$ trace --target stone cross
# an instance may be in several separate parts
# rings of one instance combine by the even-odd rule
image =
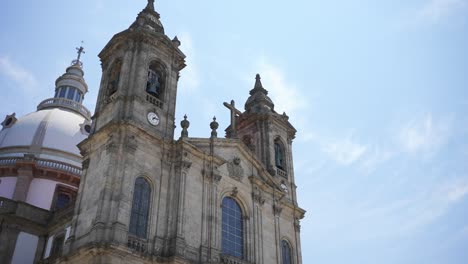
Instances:
[[[234,100],[231,100],[231,103],[229,104],[225,102],[223,103],[226,108],[230,109],[231,113],[231,131],[232,129],[231,137],[235,138],[237,136],[236,123],[236,116],[242,114],[242,112],[235,108],[235,104]]]

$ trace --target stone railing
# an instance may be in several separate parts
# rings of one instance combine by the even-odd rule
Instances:
[[[0,158],[0,167],[15,167],[19,163],[28,162],[26,163],[34,164],[37,168],[58,170],[78,176],[82,176],[82,169],[79,167],[62,162],[46,159],[27,158],[11,157],[7,157],[5,158]]]
[[[12,166],[16,165],[16,162],[21,158],[10,157],[8,158],[0,158],[0,166]]]
[[[157,107],[162,109],[163,107],[163,102],[157,98],[149,94],[147,94],[146,99],[147,101],[151,103]]]
[[[68,99],[64,98],[50,98],[43,101],[37,106],[37,110],[54,107],[64,107],[70,109],[83,115],[85,118],[90,119],[91,115],[91,112],[84,106],[80,103],[73,100]]]
[[[127,244],[128,248],[140,253],[146,253],[147,251],[147,243],[146,239],[137,238],[137,237],[130,235],[129,234]]]
[[[287,172],[279,168],[276,168],[277,172],[278,175],[283,177],[286,178],[287,178]]]
[[[222,264],[251,264],[250,262],[240,259],[239,258],[227,255],[221,255],[220,258]]]
[[[36,159],[36,166],[39,167],[52,169],[64,171],[73,174],[80,176],[82,173],[82,169],[79,167],[75,166],[65,163],[57,161],[50,160],[44,159]]]

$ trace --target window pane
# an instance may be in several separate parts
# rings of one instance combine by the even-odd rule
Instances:
[[[56,210],[61,209],[65,207],[69,204],[70,200],[70,197],[68,195],[61,193],[60,192],[57,196],[55,207]]]
[[[65,98],[65,94],[67,89],[67,87],[65,86],[60,88],[59,97],[63,98],[64,96]]]
[[[243,258],[243,219],[241,209],[235,200],[229,197],[223,198],[222,209],[222,250],[223,254],[225,254],[241,258]]]
[[[283,240],[282,243],[282,264],[291,264],[291,250],[288,243],[287,242]]]
[[[148,219],[150,203],[151,189],[148,182],[144,179],[140,177],[136,179],[134,187],[133,199],[129,230],[129,232],[139,237],[146,238],[147,227],[148,223]]]
[[[73,100],[73,99],[75,95],[75,90],[77,89],[70,87],[69,88],[67,96],[67,99]]]

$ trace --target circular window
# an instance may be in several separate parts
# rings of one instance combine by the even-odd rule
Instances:
[[[91,131],[91,125],[88,124],[84,126],[84,130],[88,133],[92,132]]]

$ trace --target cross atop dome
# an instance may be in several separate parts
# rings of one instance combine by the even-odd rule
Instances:
[[[84,48],[81,44],[79,48],[78,47],[76,48],[77,52],[78,56],[77,54],[77,59],[72,61],[72,66],[77,66],[82,67],[82,62],[80,61],[81,55],[85,53]],[[83,45],[83,40],[82,43]]]

